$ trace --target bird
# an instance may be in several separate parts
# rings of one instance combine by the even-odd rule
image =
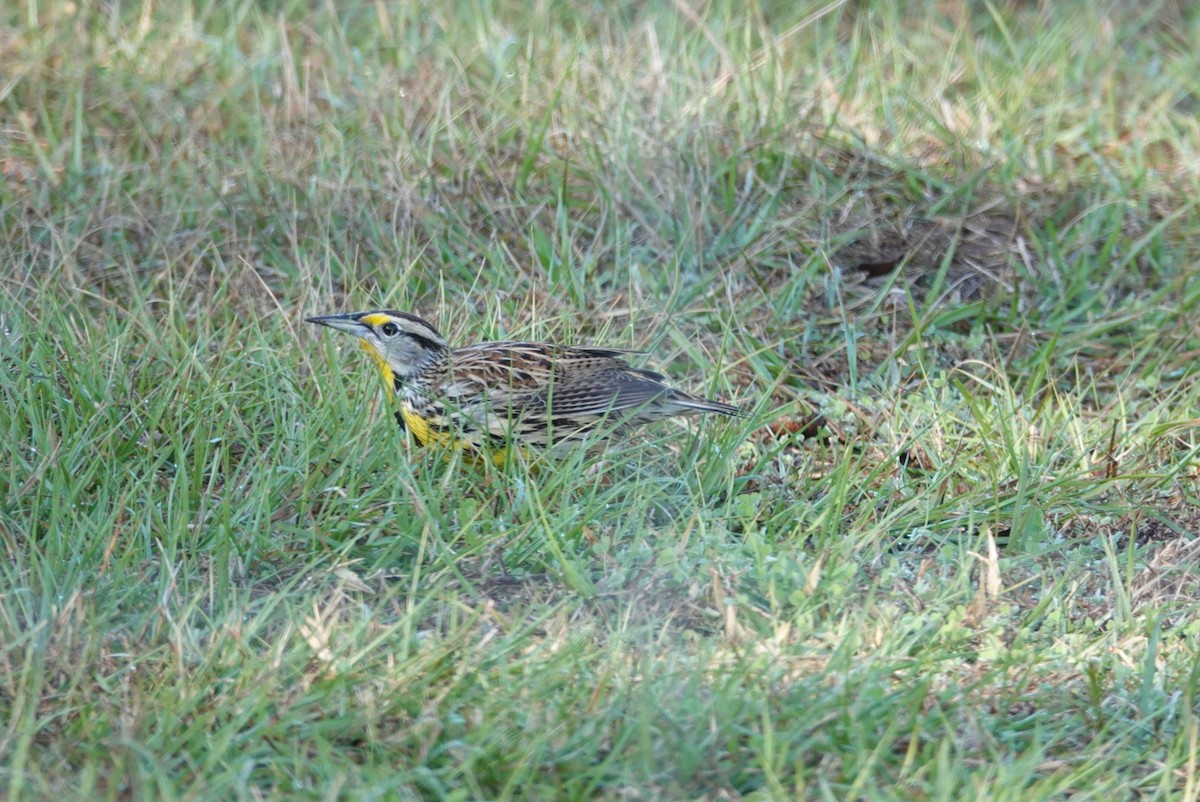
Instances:
[[[374,361],[383,377],[389,397],[400,406],[395,418],[420,446],[436,445],[466,450],[473,456],[490,455],[496,465],[503,464],[510,444],[522,451],[556,451],[585,442],[600,444],[637,426],[674,416],[715,413],[736,418],[747,414],[739,407],[693,395],[667,385],[663,374],[629,364],[625,359],[640,352],[614,348],[517,341],[482,342],[454,348],[431,323],[414,314],[388,308],[347,314],[331,314],[305,318],[309,322],[351,334]]]

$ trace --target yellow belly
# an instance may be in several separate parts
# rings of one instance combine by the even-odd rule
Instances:
[[[479,458],[473,455],[481,451],[475,443],[462,438],[457,438],[449,432],[437,431],[408,404],[400,399],[399,404],[401,417],[407,430],[421,446],[432,445],[472,452],[466,456],[468,462],[475,464]],[[396,400],[394,385],[394,374],[384,357],[374,348],[364,341],[362,347],[376,363],[383,377],[389,399]],[[486,453],[495,466],[503,466],[507,460],[507,452],[503,450],[497,450]]]
[[[405,427],[422,446],[432,443],[439,445],[457,445],[453,436],[445,432],[436,431],[431,427],[426,419],[417,414],[415,410],[406,403],[400,402],[400,411]]]
[[[426,419],[417,414],[415,410],[405,403],[400,402],[400,413],[405,426],[421,446],[432,445],[465,452],[464,459],[468,464],[477,465],[481,460],[489,459],[496,467],[503,467],[508,460],[509,449],[485,449],[470,440],[455,436],[451,433],[434,429]],[[527,450],[518,448],[517,451],[527,458],[531,457]]]

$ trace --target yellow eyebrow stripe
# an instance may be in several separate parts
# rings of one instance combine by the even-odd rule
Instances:
[[[389,321],[391,319],[388,315],[381,313],[372,313],[359,318],[359,322],[373,327],[377,326]]]

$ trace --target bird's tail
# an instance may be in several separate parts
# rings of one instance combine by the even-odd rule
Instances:
[[[750,414],[739,407],[682,393],[672,393],[668,400],[672,408],[672,414],[683,415],[705,413],[716,413],[734,417],[746,417]]]

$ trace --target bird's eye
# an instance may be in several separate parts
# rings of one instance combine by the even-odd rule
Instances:
[[[381,326],[380,330],[383,335],[387,337],[393,337],[399,333],[399,328],[395,323],[388,322]]]

